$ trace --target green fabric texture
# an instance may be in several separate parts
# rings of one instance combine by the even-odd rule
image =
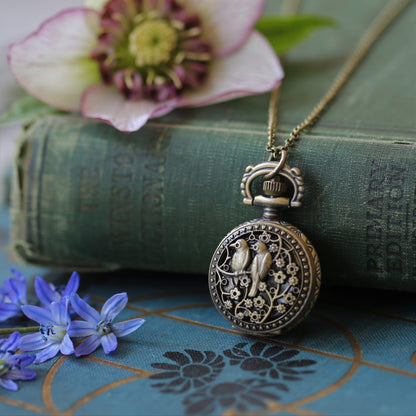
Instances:
[[[247,165],[259,163],[268,158],[265,151],[268,93],[197,109],[178,110],[162,118],[153,120],[138,132],[126,135],[100,123],[69,116],[49,116],[28,127],[22,138],[16,165],[13,207],[13,247],[22,257],[32,262],[70,268],[112,269],[122,267],[153,269],[206,274],[211,255],[220,240],[230,229],[247,220],[261,216],[261,210],[244,206],[239,190],[241,178]],[[410,39],[416,17],[416,6],[412,4],[383,35],[316,126],[304,135],[289,154],[288,164],[300,168],[305,179],[306,192],[302,208],[282,212],[282,217],[303,230],[316,247],[321,259],[325,283],[409,290],[416,290],[416,200],[416,160],[414,102],[416,86],[413,79],[416,50],[402,46],[404,39]],[[316,105],[374,17],[386,2],[312,0],[305,3],[302,12],[327,15],[338,21],[338,28],[324,30],[315,34],[285,58],[285,76],[280,102],[278,136],[281,141]],[[268,13],[276,7],[269,1]]]

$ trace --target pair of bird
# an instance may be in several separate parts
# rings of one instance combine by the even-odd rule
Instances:
[[[231,268],[236,276],[234,279],[236,285],[238,282],[238,276],[247,272],[246,270],[251,262],[250,274],[251,274],[251,285],[248,296],[255,296],[257,293],[259,284],[266,276],[272,265],[272,256],[263,242],[257,241],[252,247],[256,254],[252,260],[251,259],[250,248],[246,240],[241,238],[234,243],[229,245],[235,249],[235,252],[231,260]]]

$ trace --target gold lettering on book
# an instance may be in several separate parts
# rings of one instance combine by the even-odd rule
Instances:
[[[391,168],[388,182],[389,186],[389,191],[387,195],[387,211],[388,213],[386,221],[386,237],[387,241],[386,250],[386,269],[388,273],[396,272],[401,274],[403,270],[402,247],[402,235],[405,240],[407,233],[407,225],[404,220],[402,213],[404,212],[404,187],[406,180],[406,169],[396,165],[392,165]]]
[[[405,199],[406,169],[396,164],[382,164],[374,159],[371,165],[366,218],[367,218],[366,231],[366,247],[367,271],[381,277],[387,273],[391,277],[395,274],[401,274],[405,271],[405,267],[408,260],[403,258],[403,244],[406,244],[411,230],[410,214],[410,205]],[[407,277],[401,276],[402,280]]]
[[[121,248],[134,243],[134,234],[132,225],[134,210],[134,206],[133,202],[134,192],[133,186],[134,182],[134,173],[136,160],[136,156],[127,149],[123,148],[120,149],[116,148],[116,151],[112,158],[111,184],[110,191],[110,244],[113,249]]]
[[[367,246],[366,250],[367,262],[367,271],[369,272],[378,273],[382,271],[383,252],[382,247],[382,240],[383,236],[382,229],[382,224],[384,200],[385,176],[386,168],[379,165],[377,161],[373,161],[370,173],[370,180],[368,190],[369,199],[367,203],[367,214],[366,240]]]
[[[146,154],[142,179],[141,212],[141,227],[142,241],[146,248],[141,255],[144,256],[142,260],[146,263],[151,260],[148,256],[150,256],[154,253],[159,253],[159,261],[163,262],[165,255],[163,216],[164,201],[165,183],[164,177],[166,161],[166,156],[164,151],[169,143],[170,140],[161,135],[154,144],[154,149]]]

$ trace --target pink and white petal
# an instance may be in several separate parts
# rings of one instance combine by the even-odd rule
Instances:
[[[252,31],[255,24],[262,14],[264,9],[265,0],[184,0],[183,3],[187,12],[193,12],[199,15],[202,19],[203,35],[212,45],[215,56],[224,56],[234,52],[246,41]]]
[[[245,45],[235,53],[229,56],[213,61],[210,68],[208,77],[201,88],[186,93],[180,105],[181,107],[185,107],[206,105],[231,99],[247,95],[261,93],[269,91],[277,87],[280,83],[284,75],[280,62],[267,40],[262,35],[257,32],[253,32]]]
[[[119,130],[126,132],[130,132],[138,130],[146,123],[149,118],[158,117],[166,114],[178,106],[179,100],[175,99],[159,103],[148,100],[128,101],[122,96],[114,86],[107,86],[102,84],[98,84],[87,89],[83,96],[81,110],[84,117],[100,120],[112,125]]]
[[[97,42],[97,36],[99,24],[99,15],[96,11],[85,9],[71,9],[62,12],[43,23],[37,31],[23,40],[10,46],[8,58],[11,70],[17,81],[31,94],[40,100],[56,108],[69,111],[79,111],[82,93],[89,86],[97,82],[100,78],[98,63],[90,58],[90,54]]]

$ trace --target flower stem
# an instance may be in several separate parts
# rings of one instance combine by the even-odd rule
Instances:
[[[24,333],[35,332],[39,330],[39,326],[30,326],[32,327],[28,327],[8,328],[0,328],[0,335],[5,335],[10,334],[16,331],[20,333]]]

